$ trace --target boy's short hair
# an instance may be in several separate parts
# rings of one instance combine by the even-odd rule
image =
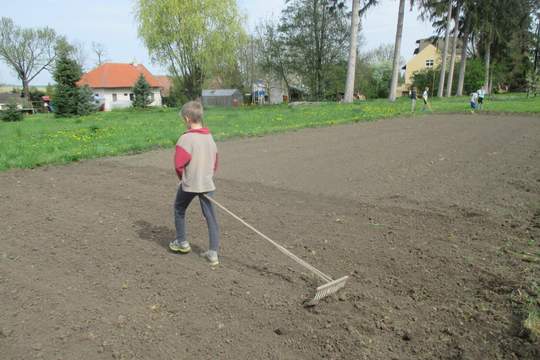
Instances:
[[[185,118],[189,118],[192,122],[196,123],[200,123],[202,121],[203,117],[203,108],[201,103],[197,101],[191,101],[185,104],[184,104],[180,112],[180,115]]]

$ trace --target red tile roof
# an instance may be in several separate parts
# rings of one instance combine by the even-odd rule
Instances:
[[[153,77],[155,77],[159,83],[161,88],[162,88],[163,92],[164,95],[167,96],[169,95],[171,86],[172,86],[172,80],[169,76],[163,75],[157,75]]]
[[[160,87],[160,83],[143,65],[139,64],[111,63],[106,63],[84,74],[81,79],[77,84],[78,86],[87,85],[92,88],[132,88],[142,72],[142,74],[151,87]]]

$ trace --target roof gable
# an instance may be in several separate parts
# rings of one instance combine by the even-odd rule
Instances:
[[[151,87],[160,87],[159,81],[141,64],[108,63],[105,63],[90,71],[84,74],[81,79],[77,84],[79,86],[87,85],[91,88],[132,88],[142,73],[143,75]]]

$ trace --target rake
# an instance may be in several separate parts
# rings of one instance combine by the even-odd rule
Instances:
[[[281,252],[317,276],[326,283],[318,287],[317,287],[312,297],[304,302],[304,306],[314,306],[322,299],[330,295],[335,293],[345,286],[348,276],[344,276],[335,280],[321,271],[314,267],[291,252],[261,232],[256,229],[215,200],[209,196],[203,195],[207,199],[227,213],[247,227],[275,246]]]

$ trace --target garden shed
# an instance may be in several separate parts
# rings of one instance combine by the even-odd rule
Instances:
[[[203,106],[224,106],[228,107],[241,105],[243,102],[243,96],[241,92],[237,89],[217,89],[213,90],[202,90],[202,100]]]

